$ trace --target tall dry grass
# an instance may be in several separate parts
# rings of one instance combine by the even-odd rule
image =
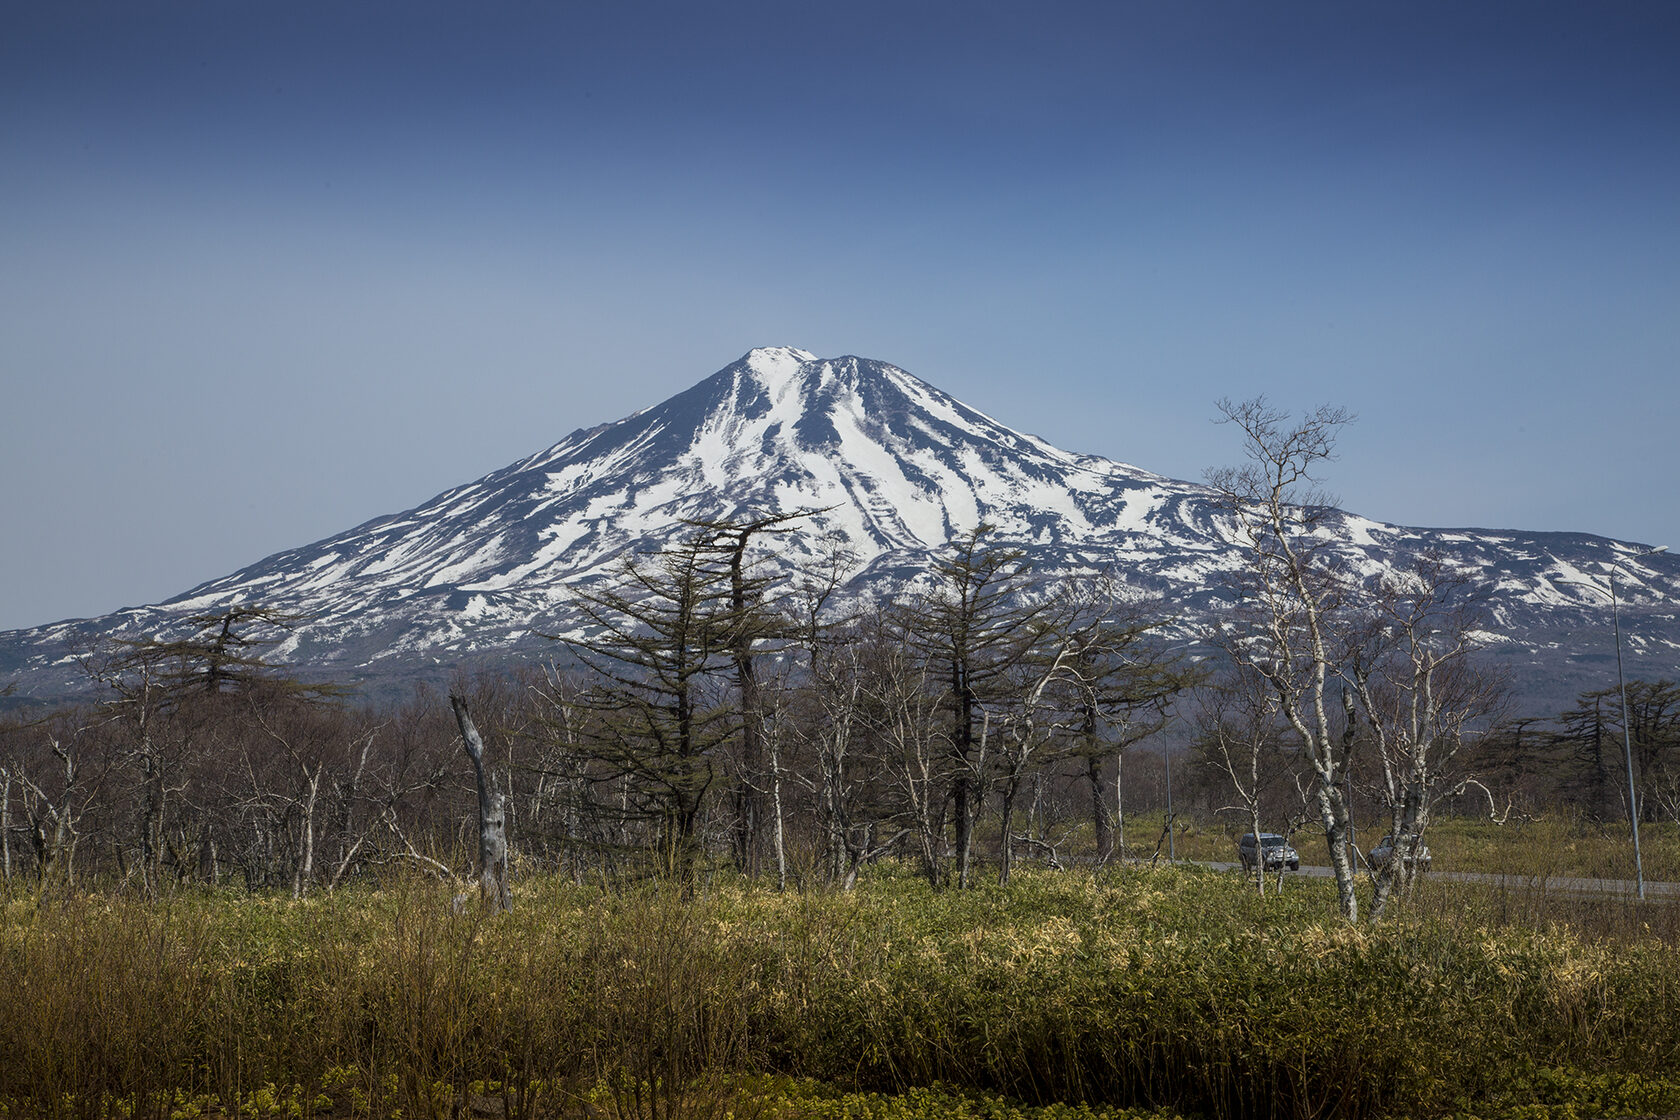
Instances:
[[[519,884],[512,914],[455,913],[446,887],[416,879],[309,901],[194,893],[153,902],[103,897],[11,898],[0,921],[0,1102],[20,1116],[357,1115],[665,1118],[821,1114],[750,1075],[797,1077],[864,1093],[942,1084],[1039,1105],[1082,1102],[1221,1117],[1561,1115],[1588,1099],[1611,1111],[1639,1102],[1680,1109],[1680,955],[1669,919],[1537,913],[1538,903],[1428,886],[1376,929],[1350,929],[1334,921],[1326,884],[1297,883],[1281,898],[1256,899],[1231,874],[1135,867],[1092,874],[1021,873],[1008,889],[932,893],[914,876],[885,875],[850,894],[780,894],[728,881],[685,892],[653,885],[613,894],[547,878]]]
[[[1568,878],[1635,879],[1635,861],[1630,826],[1626,820],[1597,820],[1578,813],[1556,811],[1535,819],[1512,819],[1499,826],[1484,818],[1442,817],[1431,825],[1428,838],[1438,867],[1451,870],[1489,873],[1544,882]],[[1641,827],[1640,861],[1648,881],[1680,881],[1680,826],[1668,821],[1644,823]]]
[[[205,1099],[230,1108],[297,1087],[296,1110],[307,1116],[325,1105],[371,1115],[456,1116],[470,1098],[492,1095],[508,1116],[548,1115],[587,1105],[654,1117],[669,1115],[672,1097],[711,1069],[748,1069],[744,962],[729,946],[694,932],[702,910],[660,889],[615,899],[573,890],[526,891],[519,911],[498,917],[455,912],[448,889],[417,878],[378,892],[350,892],[307,902],[245,896],[192,894],[155,902],[87,896],[45,902],[15,897],[0,922],[0,991],[0,1098],[45,1116],[164,1116],[183,1099]],[[601,1099],[601,1085],[624,1087],[625,1100]]]

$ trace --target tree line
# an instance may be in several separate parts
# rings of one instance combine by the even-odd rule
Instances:
[[[0,725],[0,860],[6,876],[60,883],[107,875],[149,892],[176,881],[224,881],[304,895],[399,863],[450,871],[478,823],[474,795],[495,788],[517,859],[583,876],[688,875],[723,864],[785,885],[794,874],[849,885],[867,863],[890,855],[914,860],[934,886],[974,882],[983,816],[1010,839],[985,845],[1005,880],[1017,850],[1055,857],[1074,832],[1091,833],[1104,857],[1115,849],[1115,787],[1125,752],[1165,725],[1171,704],[1199,671],[1117,601],[1114,585],[1099,578],[1052,591],[1034,582],[1019,550],[994,545],[981,525],[936,566],[922,592],[885,605],[843,598],[852,560],[836,548],[822,565],[789,578],[772,577],[769,545],[795,515],[697,524],[678,546],[627,560],[613,580],[576,596],[580,629],[558,637],[549,661],[457,683],[453,708],[428,690],[386,709],[352,703],[341,688],[301,681],[267,656],[298,618],[248,605],[191,618],[185,639],[109,642],[80,654],[97,694],[85,704]],[[472,754],[468,727],[483,727],[490,750]]]
[[[1297,420],[1256,401],[1220,407],[1244,437],[1246,464],[1210,474],[1229,533],[1246,554],[1229,609],[1192,643],[1162,602],[1139,603],[1102,573],[1049,584],[985,524],[964,535],[894,601],[873,601],[847,592],[858,562],[835,540],[799,571],[781,561],[778,544],[809,512],[691,523],[674,545],[628,558],[611,577],[574,592],[576,623],[541,662],[458,682],[449,700],[420,688],[407,703],[375,708],[274,665],[271,650],[301,619],[246,604],[189,619],[186,638],[103,643],[79,653],[95,692],[89,703],[0,725],[0,859],[5,876],[58,884],[98,875],[153,892],[174,881],[229,881],[302,895],[403,864],[453,874],[485,821],[480,851],[501,850],[502,865],[545,867],[578,876],[692,875],[724,865],[785,887],[794,878],[849,886],[872,860],[906,859],[936,888],[972,886],[984,869],[1006,882],[1017,858],[1106,860],[1126,851],[1126,762],[1165,730],[1189,748],[1191,788],[1204,809],[1231,813],[1251,831],[1322,831],[1346,918],[1356,920],[1354,801],[1373,807],[1401,856],[1375,870],[1374,917],[1410,878],[1410,860],[1440,805],[1482,796],[1497,815],[1517,799],[1579,795],[1594,812],[1615,813],[1619,706],[1592,692],[1553,726],[1504,718],[1503,691],[1474,656],[1487,625],[1480,590],[1441,557],[1424,555],[1372,575],[1340,564],[1324,521],[1333,504],[1311,487],[1348,415],[1326,408]],[[1670,681],[1629,687],[1629,712],[1647,813],[1680,814],[1680,689]],[[1565,756],[1580,780],[1542,784]]]

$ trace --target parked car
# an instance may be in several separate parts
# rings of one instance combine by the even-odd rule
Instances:
[[[1269,833],[1255,834],[1249,833],[1243,835],[1238,842],[1240,861],[1245,872],[1252,872],[1256,866],[1263,864],[1265,871],[1275,871],[1286,867],[1292,871],[1298,870],[1300,865],[1298,853],[1290,846],[1282,835]]]
[[[1392,835],[1385,835],[1379,844],[1368,853],[1368,862],[1373,869],[1379,869],[1387,864],[1394,856],[1394,841]],[[1419,844],[1415,851],[1404,858],[1414,871],[1429,871],[1432,860],[1430,850],[1427,845]]]

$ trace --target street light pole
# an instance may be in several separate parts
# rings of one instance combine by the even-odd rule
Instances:
[[[1631,828],[1635,859],[1638,896],[1642,901],[1645,897],[1639,830],[1639,811],[1631,750],[1631,732],[1628,711],[1619,624],[1619,612],[1614,583],[1615,565],[1612,561],[1607,578],[1612,606],[1614,636],[1615,640],[1619,692],[1624,733],[1624,751],[1628,784]]]
[[[1628,710],[1619,622],[1619,607],[1614,581],[1617,563],[1613,560],[1608,562],[1607,582],[1611,601],[1619,693],[1624,734],[1624,755],[1626,767],[1629,799],[1630,824],[1636,865],[1636,879],[1638,896],[1642,901],[1646,896],[1642,865],[1639,829],[1639,811],[1631,748],[1631,729]],[[1667,551],[1667,545],[1646,550],[1640,557],[1655,555]],[[1584,586],[1598,587],[1597,583],[1588,583]]]
[[[1611,599],[1616,646],[1618,678],[1624,733],[1624,751],[1628,777],[1631,826],[1636,864],[1636,872],[1639,898],[1644,900],[1645,894],[1639,836],[1639,809],[1635,784],[1631,748],[1631,729],[1628,711],[1619,624],[1619,610],[1614,584],[1616,565],[1611,562],[1608,580]],[[1650,549],[1641,555],[1648,556],[1666,551],[1667,545]]]

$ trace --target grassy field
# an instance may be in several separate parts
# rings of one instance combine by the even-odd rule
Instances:
[[[1635,865],[1631,835],[1626,821],[1600,822],[1561,812],[1534,819],[1512,819],[1500,826],[1484,818],[1438,817],[1426,834],[1435,869],[1512,875],[1539,880],[1573,877],[1634,879]],[[1181,859],[1235,862],[1237,837],[1248,829],[1246,823],[1232,818],[1211,823],[1184,821],[1175,836],[1176,852]],[[1667,821],[1641,827],[1641,857],[1647,881],[1680,881],[1680,829]],[[1127,822],[1129,847],[1133,855],[1150,856],[1162,829],[1162,813],[1137,814]],[[1322,832],[1309,825],[1292,838],[1305,863],[1327,865]],[[1366,825],[1357,838],[1366,851],[1382,836],[1381,826]]]
[[[1262,902],[1233,876],[1188,867],[1020,873],[1010,887],[933,893],[916,877],[884,868],[853,893],[778,893],[723,878],[685,891],[652,884],[612,892],[545,877],[520,881],[513,914],[455,913],[450,886],[411,878],[303,902],[241,894],[187,893],[157,901],[96,895],[9,898],[0,922],[0,1113],[20,1117],[394,1116],[875,1118],[1200,1116],[1215,1117],[1582,1117],[1680,1111],[1680,906],[1618,902],[1560,904],[1542,894],[1427,885],[1382,926],[1351,929],[1334,920],[1329,883],[1298,881]]]

